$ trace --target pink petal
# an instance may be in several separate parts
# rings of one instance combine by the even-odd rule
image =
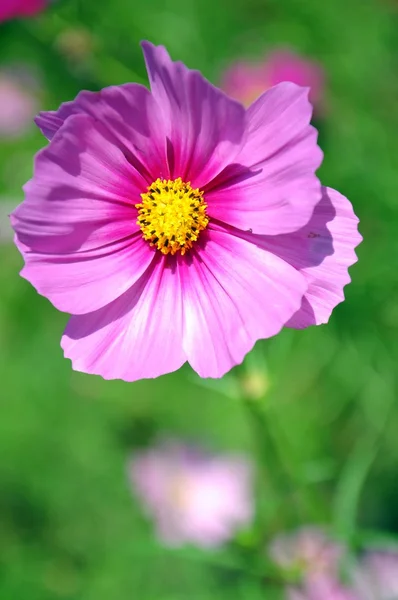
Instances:
[[[230,233],[219,227],[202,233],[203,242],[190,261],[179,261],[179,269],[183,293],[184,311],[184,337],[183,346],[190,364],[203,377],[220,377],[233,366],[241,362],[257,339],[269,337],[278,333],[299,307],[306,288],[305,279],[300,273],[281,259]]]
[[[16,233],[16,242],[26,262],[21,274],[29,281],[60,310],[77,314],[90,312],[106,305],[128,289],[145,271],[153,259],[154,253],[144,241],[136,223],[137,212],[133,204],[139,200],[140,176],[128,162],[122,152],[108,140],[106,128],[87,115],[75,115],[66,121],[48,147],[41,151],[36,158],[34,178],[25,186],[26,200],[12,213],[11,220]]]
[[[158,254],[152,265],[142,277],[126,292],[115,301],[101,309],[89,314],[71,317],[61,342],[66,357],[71,359],[73,368],[78,371],[100,375],[106,379],[121,379],[129,381],[145,378],[153,378],[177,369],[187,360],[182,349],[182,304],[180,287],[174,261]]]
[[[214,218],[244,230],[251,230],[256,233],[274,235],[296,230],[308,222],[314,208],[321,196],[321,187],[315,173],[322,160],[322,153],[317,144],[317,131],[309,124],[313,108],[308,101],[308,89],[299,87],[291,83],[282,83],[264,93],[247,111],[247,120],[246,143],[241,152],[234,160],[235,167],[228,169],[209,185],[206,191],[206,200],[209,206],[209,214]]]
[[[156,47],[148,42],[142,43],[152,93],[157,103],[159,113],[166,129],[166,135],[169,141],[168,160],[171,178],[180,177],[191,182],[193,187],[202,187],[232,162],[240,149],[244,130],[245,111],[240,104],[232,100],[204,79],[199,72],[190,70],[179,62],[172,62],[165,48],[161,46]]]
[[[267,239],[265,246],[269,249],[301,271],[307,280],[309,286],[300,309],[289,322],[288,327],[302,328],[327,322],[335,306],[344,300],[343,287],[350,282],[348,268],[357,261],[354,248],[361,242],[362,238],[358,231],[358,219],[354,213],[350,201],[332,188],[322,188],[323,192],[322,198],[316,207],[309,223],[297,232]]]
[[[163,127],[157,106],[149,91],[143,86],[131,82],[123,85],[106,87],[99,92],[81,91],[75,100],[62,104],[57,111],[41,112],[35,121],[38,126],[46,137],[51,140],[55,133],[70,116],[78,114],[89,114],[103,125],[114,139],[116,144],[123,150],[129,160],[145,177],[146,185],[151,183],[159,176],[168,177],[166,161],[166,141]]]

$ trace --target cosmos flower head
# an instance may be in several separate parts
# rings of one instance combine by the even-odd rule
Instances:
[[[72,314],[60,345],[76,370],[129,381],[158,376],[178,369],[186,360],[201,377],[219,377],[242,360],[257,340],[275,335],[285,326],[299,328],[327,322],[334,307],[344,299],[343,288],[350,280],[347,268],[357,260],[354,249],[362,239],[357,230],[358,221],[348,200],[336,191],[322,186],[315,173],[322,160],[315,129],[310,125],[312,110],[307,90],[292,83],[282,83],[265,92],[248,110],[206,81],[200,73],[171,60],[164,47],[142,43],[151,89],[132,83],[106,88],[99,92],[81,92],[74,101],[63,104],[57,111],[42,112],[35,121],[50,142],[36,157],[33,178],[25,186],[25,200],[11,215],[17,245],[26,261],[21,274],[58,309]]]
[[[324,72],[321,66],[316,62],[302,57],[293,51],[286,49],[276,49],[268,53],[262,61],[237,61],[228,68],[222,76],[221,87],[227,94],[239,101],[247,107],[268,89],[282,82],[289,81],[301,86],[310,87],[309,97],[317,112],[321,113],[324,105]]]
[[[0,22],[15,18],[27,17],[32,16],[44,10],[46,4],[45,0],[1,0],[0,7]]]
[[[178,546],[189,543],[202,547],[216,547],[227,541],[241,528],[249,524],[253,515],[252,469],[250,464],[243,456],[227,455],[212,455],[197,447],[184,444],[175,440],[165,440],[158,443],[151,448],[134,455],[129,463],[128,472],[133,492],[140,500],[147,515],[154,520],[158,537],[168,546]]]

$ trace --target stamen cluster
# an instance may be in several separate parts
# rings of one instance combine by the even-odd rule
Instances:
[[[202,191],[192,188],[189,182],[185,183],[179,178],[171,180],[158,179],[150,185],[146,193],[141,194],[142,202],[134,206],[139,210],[138,223],[143,233],[143,237],[164,254],[175,254],[179,251],[183,256],[198,238],[201,231],[207,227],[209,220],[206,213],[207,206],[204,201]]]

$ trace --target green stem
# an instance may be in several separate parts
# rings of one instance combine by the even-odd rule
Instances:
[[[292,515],[290,506],[292,487],[280,462],[279,454],[272,435],[266,414],[259,401],[244,397],[244,404],[254,435],[254,441],[258,457],[261,477],[259,489],[262,518],[260,523],[263,531],[269,536],[292,524],[291,519]]]

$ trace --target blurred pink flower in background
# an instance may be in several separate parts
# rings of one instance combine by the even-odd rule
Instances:
[[[355,583],[359,593],[361,600],[396,600],[398,597],[398,551],[374,551],[366,553],[361,561],[355,576]]]
[[[295,574],[301,578],[301,585],[296,587],[288,587],[286,593],[288,600],[361,600],[354,591],[343,586],[340,580],[340,565],[346,551],[343,546],[329,539],[322,530],[316,527],[304,527],[296,532],[280,535],[272,543],[270,549],[270,555],[278,566],[288,573]]]
[[[340,561],[344,553],[343,547],[327,538],[323,531],[316,527],[307,526],[302,528],[295,532],[291,533],[281,534],[271,543],[270,550],[271,557],[280,568],[289,572],[294,571],[306,576],[309,575],[334,575],[338,573]]]
[[[10,19],[15,18],[27,16],[32,16],[39,12],[45,8],[46,4],[45,0],[0,0],[0,22]]]
[[[301,86],[311,88],[310,99],[316,110],[321,112],[324,101],[324,72],[321,66],[317,63],[301,57],[292,51],[280,49],[269,53],[262,62],[239,61],[230,66],[223,74],[221,86],[227,94],[239,101],[247,107],[259,97],[263,92],[281,82],[289,81]]]
[[[132,459],[129,465],[129,476],[133,491],[140,499],[148,516],[154,519],[159,538],[167,545],[176,546],[186,543],[190,543],[203,547],[213,547],[224,543],[234,535],[235,531],[250,523],[253,516],[253,509],[252,469],[250,464],[243,456],[227,455],[211,456],[202,451],[175,441],[164,441],[150,449],[137,454]]]
[[[0,71],[0,138],[8,138],[17,137],[23,135],[30,126],[33,128],[33,119],[38,109],[37,86],[33,77],[28,74],[24,69],[16,68],[14,69],[8,68]]]
[[[363,600],[362,597],[357,595],[354,591],[343,586],[336,578],[327,576],[318,576],[305,582],[302,588],[289,588],[286,595],[288,600]]]

